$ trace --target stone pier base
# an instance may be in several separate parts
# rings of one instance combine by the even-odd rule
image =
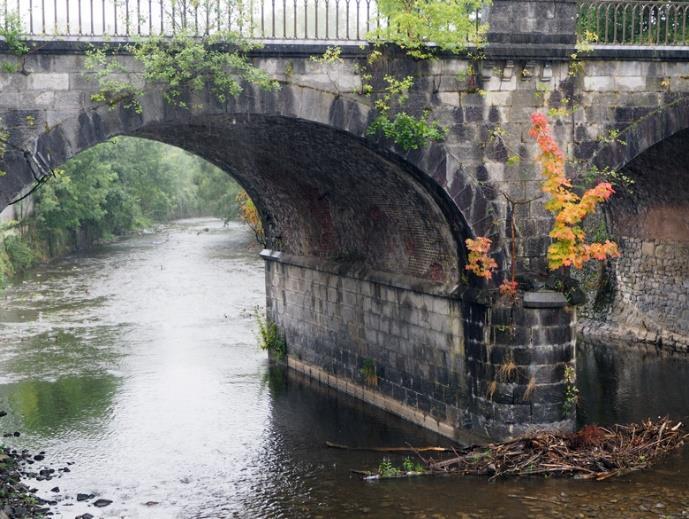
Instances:
[[[421,282],[364,270],[359,267],[312,258],[295,257],[272,251],[263,251],[266,267],[267,315],[279,326],[288,344],[288,366],[342,391],[450,438],[465,443],[513,437],[534,428],[571,429],[573,415],[563,416],[565,386],[564,369],[574,363],[574,313],[566,308],[493,308],[443,293],[441,288]]]

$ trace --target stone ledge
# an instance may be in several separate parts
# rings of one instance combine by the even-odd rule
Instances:
[[[640,349],[646,349],[651,348],[657,352],[678,353],[689,353],[689,335],[680,334],[668,331],[657,332],[627,325],[622,325],[590,319],[581,319],[577,328],[577,337],[585,343],[590,343],[594,345],[619,346],[627,347],[631,346]]]
[[[510,60],[529,59],[551,61],[569,61],[575,49],[574,44],[552,41],[548,41],[544,38],[537,42],[526,39],[522,42],[506,41],[498,34],[494,34],[494,42],[489,42],[483,50],[487,60],[498,59]],[[583,61],[600,60],[667,61],[677,61],[686,62],[689,58],[689,46],[644,46],[622,45],[595,45],[593,51],[581,54],[579,59]],[[291,43],[264,42],[263,47],[250,51],[250,55],[259,58],[283,57],[288,58],[306,57],[323,54],[330,46],[336,45],[342,49],[342,58],[364,58],[368,52],[368,42],[314,42],[297,40]],[[125,38],[112,38],[106,41],[99,37],[62,37],[58,40],[47,38],[33,37],[26,42],[39,46],[32,52],[37,55],[72,54],[83,54],[91,47],[110,47],[115,53],[128,54],[126,46],[132,42]],[[455,53],[440,52],[438,57],[450,59],[455,58],[466,59],[477,49],[468,47]],[[0,53],[11,53],[6,44],[0,40]]]
[[[543,290],[536,292],[527,292],[524,294],[523,303],[524,308],[531,308],[535,309],[546,308],[564,308],[568,304],[566,299],[562,293],[548,290]]]
[[[314,257],[298,256],[264,248],[259,254],[264,260],[284,264],[291,265],[336,275],[359,281],[364,281],[415,292],[445,298],[451,300],[459,300],[452,294],[456,291],[456,287],[450,288],[424,280],[417,279],[407,276],[372,270],[358,262],[340,262]]]
[[[598,60],[620,60],[643,61],[678,61],[685,62],[689,60],[689,46],[646,46],[624,45],[594,45],[591,52],[581,53],[579,59],[583,61]]]

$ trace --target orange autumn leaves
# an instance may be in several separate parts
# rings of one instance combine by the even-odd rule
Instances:
[[[536,158],[541,167],[543,178],[542,191],[550,196],[544,207],[555,216],[553,226],[549,234],[552,240],[547,252],[549,270],[556,270],[562,267],[582,268],[588,260],[601,260],[620,255],[616,244],[608,240],[602,243],[585,243],[586,234],[582,226],[583,220],[595,211],[598,204],[608,200],[615,193],[612,184],[603,181],[580,196],[573,191],[571,182],[566,176],[565,170],[566,162],[565,156],[553,137],[546,117],[538,112],[531,115],[532,125],[529,134],[536,142],[540,152]],[[465,240],[469,253],[466,268],[478,277],[489,280],[498,264],[490,256],[491,239],[483,237]],[[504,282],[500,287],[500,293],[514,295],[518,284],[513,279]]]
[[[618,257],[619,253],[617,245],[608,240],[602,243],[585,243],[586,234],[581,224],[586,217],[594,212],[598,204],[607,200],[615,193],[612,185],[607,182],[602,182],[592,188],[587,190],[580,196],[573,191],[571,183],[565,173],[565,156],[552,136],[548,122],[544,114],[534,113],[531,117],[532,126],[529,135],[535,139],[540,151],[536,159],[541,166],[544,179],[542,190],[551,197],[545,204],[545,208],[554,215],[554,225],[549,235],[553,240],[547,251],[548,265],[551,270],[570,266],[580,269],[587,262],[593,259],[602,261],[610,257]]]
[[[468,261],[465,269],[470,271],[478,277],[488,280],[492,279],[492,273],[497,267],[497,263],[489,254],[492,242],[489,238],[483,237],[478,237],[474,240],[469,238],[465,241],[468,251]]]
[[[465,241],[468,251],[468,260],[465,269],[470,271],[478,277],[488,280],[492,279],[493,272],[497,267],[497,263],[489,254],[492,242],[489,238],[483,237],[478,237],[474,240],[469,238]],[[514,297],[517,294],[518,284],[515,280],[506,280],[499,286],[500,295],[506,295]]]

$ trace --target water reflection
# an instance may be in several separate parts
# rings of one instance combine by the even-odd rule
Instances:
[[[352,475],[350,469],[374,469],[382,459],[378,453],[326,449],[325,441],[358,446],[448,443],[444,439],[295,374],[269,365],[264,353],[257,350],[252,315],[253,306],[264,303],[263,265],[251,245],[251,234],[237,224],[225,229],[219,221],[194,220],[176,223],[156,233],[123,241],[86,255],[73,257],[40,269],[5,293],[0,315],[0,406],[11,414],[0,421],[1,430],[22,431],[21,437],[8,439],[16,447],[47,451],[47,459],[59,466],[76,461],[61,479],[39,483],[41,494],[52,496],[51,487],[59,486],[57,516],[70,518],[85,512],[101,517],[185,518],[254,517],[540,517],[627,517],[646,516],[642,508],[675,515],[689,509],[689,457],[678,454],[657,470],[598,485],[590,482],[544,480],[489,482],[483,479],[432,478],[367,484]],[[642,358],[581,347],[578,353],[583,404],[582,417],[602,423],[666,412],[682,415],[689,402],[689,389],[683,383],[689,373],[689,363],[673,359]],[[115,502],[102,511],[75,500],[77,492],[94,493]]]
[[[579,410],[579,422],[584,423],[597,423],[604,424],[630,422],[665,415],[685,421],[689,415],[689,388],[685,383],[689,378],[689,360],[686,355],[667,354],[651,349],[642,349],[637,345],[634,350],[626,346],[605,346],[588,344],[580,342],[577,349],[578,381],[582,401]]]
[[[76,428],[82,428],[89,424],[96,427],[103,424],[103,420],[109,413],[114,395],[118,389],[119,382],[116,377],[108,375],[97,377],[86,376],[61,378],[54,382],[32,379],[0,386],[0,406],[10,412],[10,416],[15,420],[12,426],[16,430],[35,435],[38,438],[49,438]],[[7,421],[2,424],[7,427]]]

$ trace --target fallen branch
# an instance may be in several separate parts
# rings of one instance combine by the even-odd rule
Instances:
[[[327,447],[346,450],[359,451],[367,451],[389,453],[409,453],[430,452],[449,453],[454,451],[450,448],[438,447],[431,446],[427,447],[420,447],[416,448],[411,446],[403,447],[351,447],[346,445],[334,443],[327,441],[325,443]]]

